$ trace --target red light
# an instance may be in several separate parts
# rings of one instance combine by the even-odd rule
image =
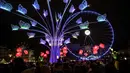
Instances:
[[[103,49],[104,47],[105,49],[105,45],[102,43],[100,43],[99,47]]]
[[[19,49],[18,47],[16,51],[18,52],[22,52],[22,48],[19,47]]]
[[[63,50],[67,50],[67,47],[63,47]]]
[[[60,55],[63,55],[63,52],[60,52]]]
[[[42,57],[47,58],[47,54],[43,54],[45,55]]]
[[[66,54],[69,52],[67,50],[63,50],[63,53]]]
[[[97,54],[99,52],[97,51],[93,51],[93,54]]]
[[[83,50],[79,50],[79,55],[82,55],[83,54]]]
[[[95,45],[93,48],[93,50],[96,50],[96,52],[99,48],[99,46]]]
[[[24,54],[28,55],[26,54],[28,54],[28,50],[24,50]]]
[[[63,54],[64,57],[66,57],[66,54]]]
[[[41,52],[40,56],[44,56],[44,52]]]
[[[46,50],[46,54],[49,54],[49,52],[50,51]]]
[[[16,52],[16,57],[21,57],[22,55],[22,53],[18,52],[17,54]]]
[[[88,56],[88,53],[84,53],[85,56]]]

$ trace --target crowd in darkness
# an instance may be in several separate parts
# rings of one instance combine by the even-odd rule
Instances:
[[[114,60],[110,60],[106,61],[104,60],[88,61],[72,61],[65,59],[67,60],[61,61],[59,60],[57,63],[51,64],[46,61],[42,62],[35,62],[37,63],[29,62],[30,63],[24,62],[22,58],[16,58],[13,60],[14,61],[8,64],[0,64],[0,73],[130,73],[130,71],[127,69],[130,69],[129,66],[129,61],[127,60],[120,61]]]

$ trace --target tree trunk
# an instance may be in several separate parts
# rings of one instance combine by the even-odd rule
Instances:
[[[50,52],[50,61],[49,61],[52,65],[52,63],[56,63],[58,58],[60,57],[60,50],[59,46],[52,46],[50,50],[51,54]]]

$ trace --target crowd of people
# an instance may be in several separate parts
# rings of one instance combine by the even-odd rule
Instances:
[[[29,62],[24,62],[22,58],[15,58],[12,63],[6,64],[0,64],[0,73],[130,73],[129,69],[129,64],[128,60],[123,61],[111,60],[104,60],[88,61],[75,61],[71,60],[73,61],[66,59],[68,60],[60,61],[60,60],[56,63],[51,64],[46,61],[42,62],[35,62],[37,63]]]

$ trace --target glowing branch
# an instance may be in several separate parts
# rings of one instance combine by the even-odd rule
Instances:
[[[47,0],[47,3],[48,7],[51,20],[52,24],[52,25],[53,37],[55,33],[54,34],[55,28],[54,27],[54,23],[51,10],[49,2],[49,0]]]

